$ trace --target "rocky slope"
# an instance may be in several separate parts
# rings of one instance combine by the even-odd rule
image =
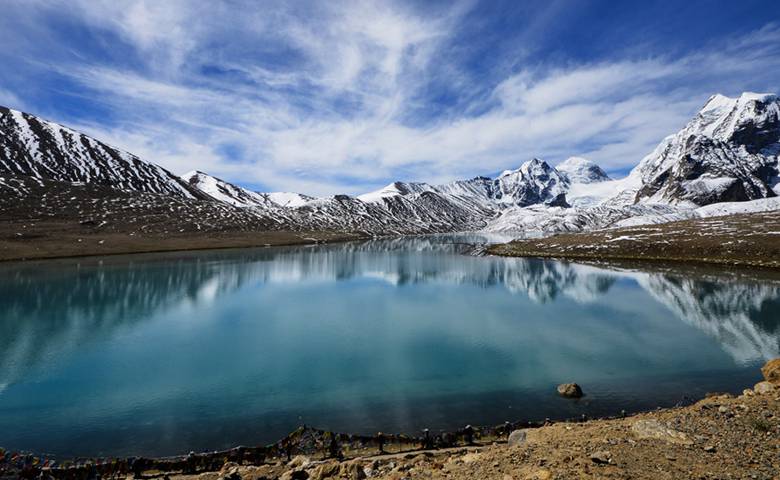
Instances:
[[[192,188],[170,172],[159,166],[146,162],[131,154],[117,149],[88,136],[55,123],[49,122],[32,115],[0,106],[0,176],[28,176],[43,180],[57,181],[79,185],[86,184],[126,191],[160,194],[176,198],[201,198],[199,191]]]
[[[193,171],[183,175],[181,179],[192,187],[200,191],[212,199],[239,207],[258,207],[273,210],[282,207],[299,207],[315,198],[293,192],[277,192],[265,193],[257,192],[246,189],[199,171]]]

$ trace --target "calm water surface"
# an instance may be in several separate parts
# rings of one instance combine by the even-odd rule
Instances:
[[[425,426],[433,430],[517,420],[608,414],[677,403],[710,391],[738,391],[759,379],[757,368],[768,358],[780,356],[780,281],[757,272],[607,269],[550,261],[464,256],[461,237],[428,237],[311,247],[275,248],[0,265],[0,447],[66,456],[109,455],[162,455],[273,442],[302,423],[338,431],[373,433],[377,431],[416,433]],[[578,403],[557,398],[554,386],[569,381],[580,382],[588,395]]]

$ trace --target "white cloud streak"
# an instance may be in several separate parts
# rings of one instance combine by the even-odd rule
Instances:
[[[81,122],[75,126],[179,173],[196,168],[233,181],[312,194],[358,193],[399,177],[434,182],[509,169],[536,155],[556,163],[571,155],[585,155],[613,172],[628,169],[665,137],[681,127],[711,93],[737,94],[746,87],[779,88],[772,74],[780,65],[780,27],[771,25],[745,36],[703,47],[702,52],[682,57],[625,58],[590,64],[520,66],[504,78],[491,79],[493,86],[479,106],[469,105],[460,113],[410,123],[411,106],[420,109],[420,92],[437,72],[458,72],[459,66],[442,64],[447,50],[470,6],[466,2],[436,16],[425,16],[394,3],[330,2],[319,5],[311,15],[301,15],[304,5],[266,4],[260,9],[227,1],[210,10],[193,7],[193,2],[78,0],[68,14],[99,32],[111,32],[144,60],[139,67],[108,62],[60,63],[48,67],[96,94],[92,99],[110,107],[118,120],[108,127],[99,121]],[[482,87],[456,75],[450,80],[466,98]],[[41,16],[51,15],[57,2],[45,2],[29,8]],[[15,96],[0,89],[0,99]],[[220,74],[204,74],[204,68]]]

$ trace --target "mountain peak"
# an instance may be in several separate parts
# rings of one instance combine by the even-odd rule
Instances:
[[[535,157],[521,165],[518,169],[504,171],[495,181],[495,194],[496,200],[503,204],[510,204],[520,206],[526,206],[541,203],[553,206],[566,206],[565,193],[569,185],[568,179],[545,161]]]
[[[740,96],[735,98],[726,96],[719,93],[713,95],[709,98],[700,111],[702,113],[717,110],[729,110],[739,105],[744,105],[752,102],[765,103],[769,103],[777,100],[777,95],[772,93],[743,92]]]
[[[611,180],[610,178],[603,169],[602,169],[595,163],[582,157],[578,157],[574,156],[567,159],[563,162],[556,166],[556,169],[567,177],[571,183],[594,183]]]
[[[515,175],[535,175],[531,172],[537,172],[541,171],[545,172],[553,169],[547,162],[537,157],[535,157],[525,162],[517,169],[509,169],[501,172],[498,177],[499,178]]]
[[[744,92],[737,99],[718,94],[712,96],[697,115],[678,133],[666,139],[634,169],[631,176],[639,179],[642,186],[638,191],[636,200],[655,202],[688,202],[698,205],[728,201],[741,201],[776,196],[777,154],[780,149],[780,102],[775,94]]]
[[[745,101],[756,101],[760,102],[765,103],[777,100],[777,95],[772,93],[761,93],[747,92],[743,92],[738,100]]]

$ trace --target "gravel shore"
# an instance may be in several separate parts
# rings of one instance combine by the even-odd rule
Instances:
[[[204,473],[197,476],[169,475],[169,478],[230,479],[363,479],[496,479],[501,480],[594,478],[635,479],[714,479],[737,478],[780,479],[780,382],[776,376],[780,371],[780,360],[774,360],[774,377],[764,375],[778,383],[762,382],[738,396],[713,394],[690,406],[659,410],[619,419],[555,423],[513,434],[509,444],[502,440],[488,445],[358,458],[344,461],[314,459],[303,456],[262,466],[225,464],[220,472]]]

